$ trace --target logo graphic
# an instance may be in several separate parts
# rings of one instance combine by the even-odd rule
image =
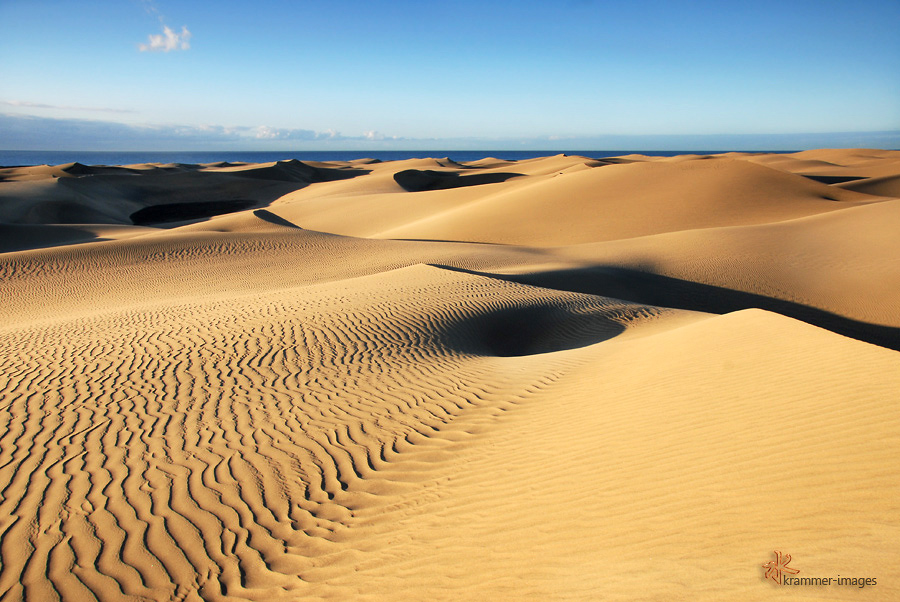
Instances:
[[[791,562],[791,555],[787,554],[783,554],[778,550],[774,550],[775,560],[770,560],[761,566],[766,569],[765,578],[769,579],[782,586],[784,574],[794,575],[800,573],[799,569],[786,566]]]

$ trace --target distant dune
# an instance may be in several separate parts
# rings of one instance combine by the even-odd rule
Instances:
[[[900,599],[900,467],[900,151],[854,149],[664,157],[633,155],[603,159],[562,155],[514,162],[491,158],[462,164],[443,157],[398,161],[32,166],[0,169],[0,600],[739,600]],[[872,577],[877,586],[786,586],[766,578],[763,566],[777,550],[790,555],[800,577]]]

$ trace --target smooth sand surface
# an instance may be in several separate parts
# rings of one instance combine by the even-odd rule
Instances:
[[[900,600],[900,303],[900,151],[854,149],[668,157],[634,155],[605,159],[561,155],[517,162],[491,158],[463,164],[444,157],[384,162],[89,166],[78,164],[0,169],[0,600]],[[790,555],[799,577],[875,578],[877,585],[777,585],[764,576],[775,549]]]

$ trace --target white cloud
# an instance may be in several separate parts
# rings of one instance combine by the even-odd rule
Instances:
[[[275,128],[263,125],[253,128],[249,128],[254,138],[262,140],[316,140],[320,136],[315,131],[303,129],[295,129]]]
[[[163,34],[151,35],[148,36],[148,44],[139,44],[139,50],[143,52],[154,51],[169,52],[173,50],[186,50],[190,48],[190,41],[192,33],[183,25],[181,33],[177,33],[167,26],[163,25]]]
[[[362,139],[363,138],[370,141],[397,141],[404,140],[404,138],[397,136],[392,136],[386,135],[376,130],[371,130],[363,133]]]

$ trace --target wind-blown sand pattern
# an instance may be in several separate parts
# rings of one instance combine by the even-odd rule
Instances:
[[[488,158],[463,165],[447,159],[377,162],[23,167],[0,168],[0,600],[290,600],[331,599],[892,600],[900,598],[900,436],[900,151],[822,150],[783,155],[741,154],[664,158],[633,155],[601,160],[567,155],[515,162]],[[801,576],[875,577],[877,587],[782,587],[765,580],[762,566],[777,548],[791,554]]]

